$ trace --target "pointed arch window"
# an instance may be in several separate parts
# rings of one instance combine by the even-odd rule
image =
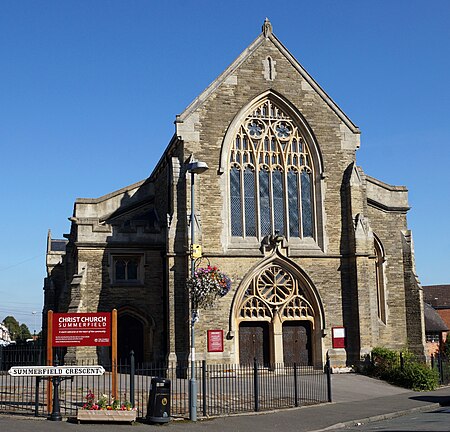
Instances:
[[[271,100],[267,99],[259,104],[245,119],[239,127],[231,147],[229,162],[231,235],[237,237],[255,237],[259,239],[267,235],[277,232],[289,238],[298,238],[315,237],[314,169],[311,160],[311,153],[298,125],[288,114]]]
[[[375,266],[376,283],[377,293],[377,298],[378,318],[384,323],[386,323],[386,298],[385,291],[384,270],[385,260],[384,251],[381,243],[377,237],[374,237]]]

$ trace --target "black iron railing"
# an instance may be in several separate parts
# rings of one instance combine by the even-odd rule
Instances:
[[[439,353],[435,353],[437,354],[431,356],[431,364],[432,368],[438,372],[439,376],[439,385],[446,385],[450,384],[450,363],[449,359],[444,355]]]
[[[312,366],[296,364],[284,364],[262,365],[255,362],[249,365],[223,364],[212,364],[202,361],[195,364],[198,383],[198,416],[219,416],[228,414],[270,410],[316,404],[331,401],[331,382],[329,376],[329,368],[316,368]],[[151,379],[156,376],[171,379],[171,416],[176,417],[187,418],[189,414],[189,382],[190,368],[188,363],[178,363],[143,364],[135,363],[133,354],[128,362],[118,364],[117,386],[119,399],[123,402],[127,401],[136,407],[138,417],[145,419]],[[11,358],[0,364],[0,411],[41,416],[48,416],[48,379],[32,377],[10,377],[6,371],[12,366],[38,364],[42,356],[30,357],[29,363],[25,364],[21,356],[17,362]],[[105,394],[109,399],[112,391],[111,371],[106,365],[107,372],[101,376],[77,376],[61,382],[59,389],[61,415],[67,417],[76,416],[78,410],[83,408],[89,390],[98,398]],[[8,356],[3,351],[3,359]]]

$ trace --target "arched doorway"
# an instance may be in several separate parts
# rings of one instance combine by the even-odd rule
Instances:
[[[280,258],[275,257],[252,272],[252,276],[247,277],[235,296],[233,308],[238,342],[236,348],[239,354],[239,363],[250,363],[255,356],[262,363],[295,363],[320,367],[323,366],[322,349],[323,309],[318,295],[309,279],[298,269],[284,257]]]
[[[142,363],[144,360],[144,326],[142,322],[130,314],[124,314],[118,316],[118,360],[121,362],[129,362],[129,355],[132,349],[134,352],[136,363]]]
[[[269,327],[268,322],[259,321],[261,322],[241,322],[239,330],[239,341],[240,363],[243,364],[252,364],[256,358],[258,364],[268,365],[270,361],[269,336]]]

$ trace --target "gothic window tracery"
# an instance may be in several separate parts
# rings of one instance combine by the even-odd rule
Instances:
[[[306,298],[295,277],[276,263],[264,269],[261,273],[254,277],[245,292],[240,304],[238,319],[242,320],[246,320],[250,319],[271,321],[277,312],[282,321],[289,320],[301,320],[303,319],[312,320],[315,314],[312,306]]]
[[[267,99],[262,102],[247,116],[238,129],[231,147],[229,162],[231,235],[237,237],[255,237],[259,239],[276,231],[289,238],[315,237],[314,206],[314,171],[310,153],[307,143],[295,121],[271,100]]]
[[[113,271],[113,283],[136,283],[141,282],[142,275],[141,264],[141,256],[136,255],[124,256],[116,256],[116,255],[112,257]]]

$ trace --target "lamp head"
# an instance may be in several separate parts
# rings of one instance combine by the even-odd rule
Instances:
[[[196,174],[200,174],[204,172],[209,169],[207,163],[200,161],[194,161],[187,164],[187,170],[192,173]]]

